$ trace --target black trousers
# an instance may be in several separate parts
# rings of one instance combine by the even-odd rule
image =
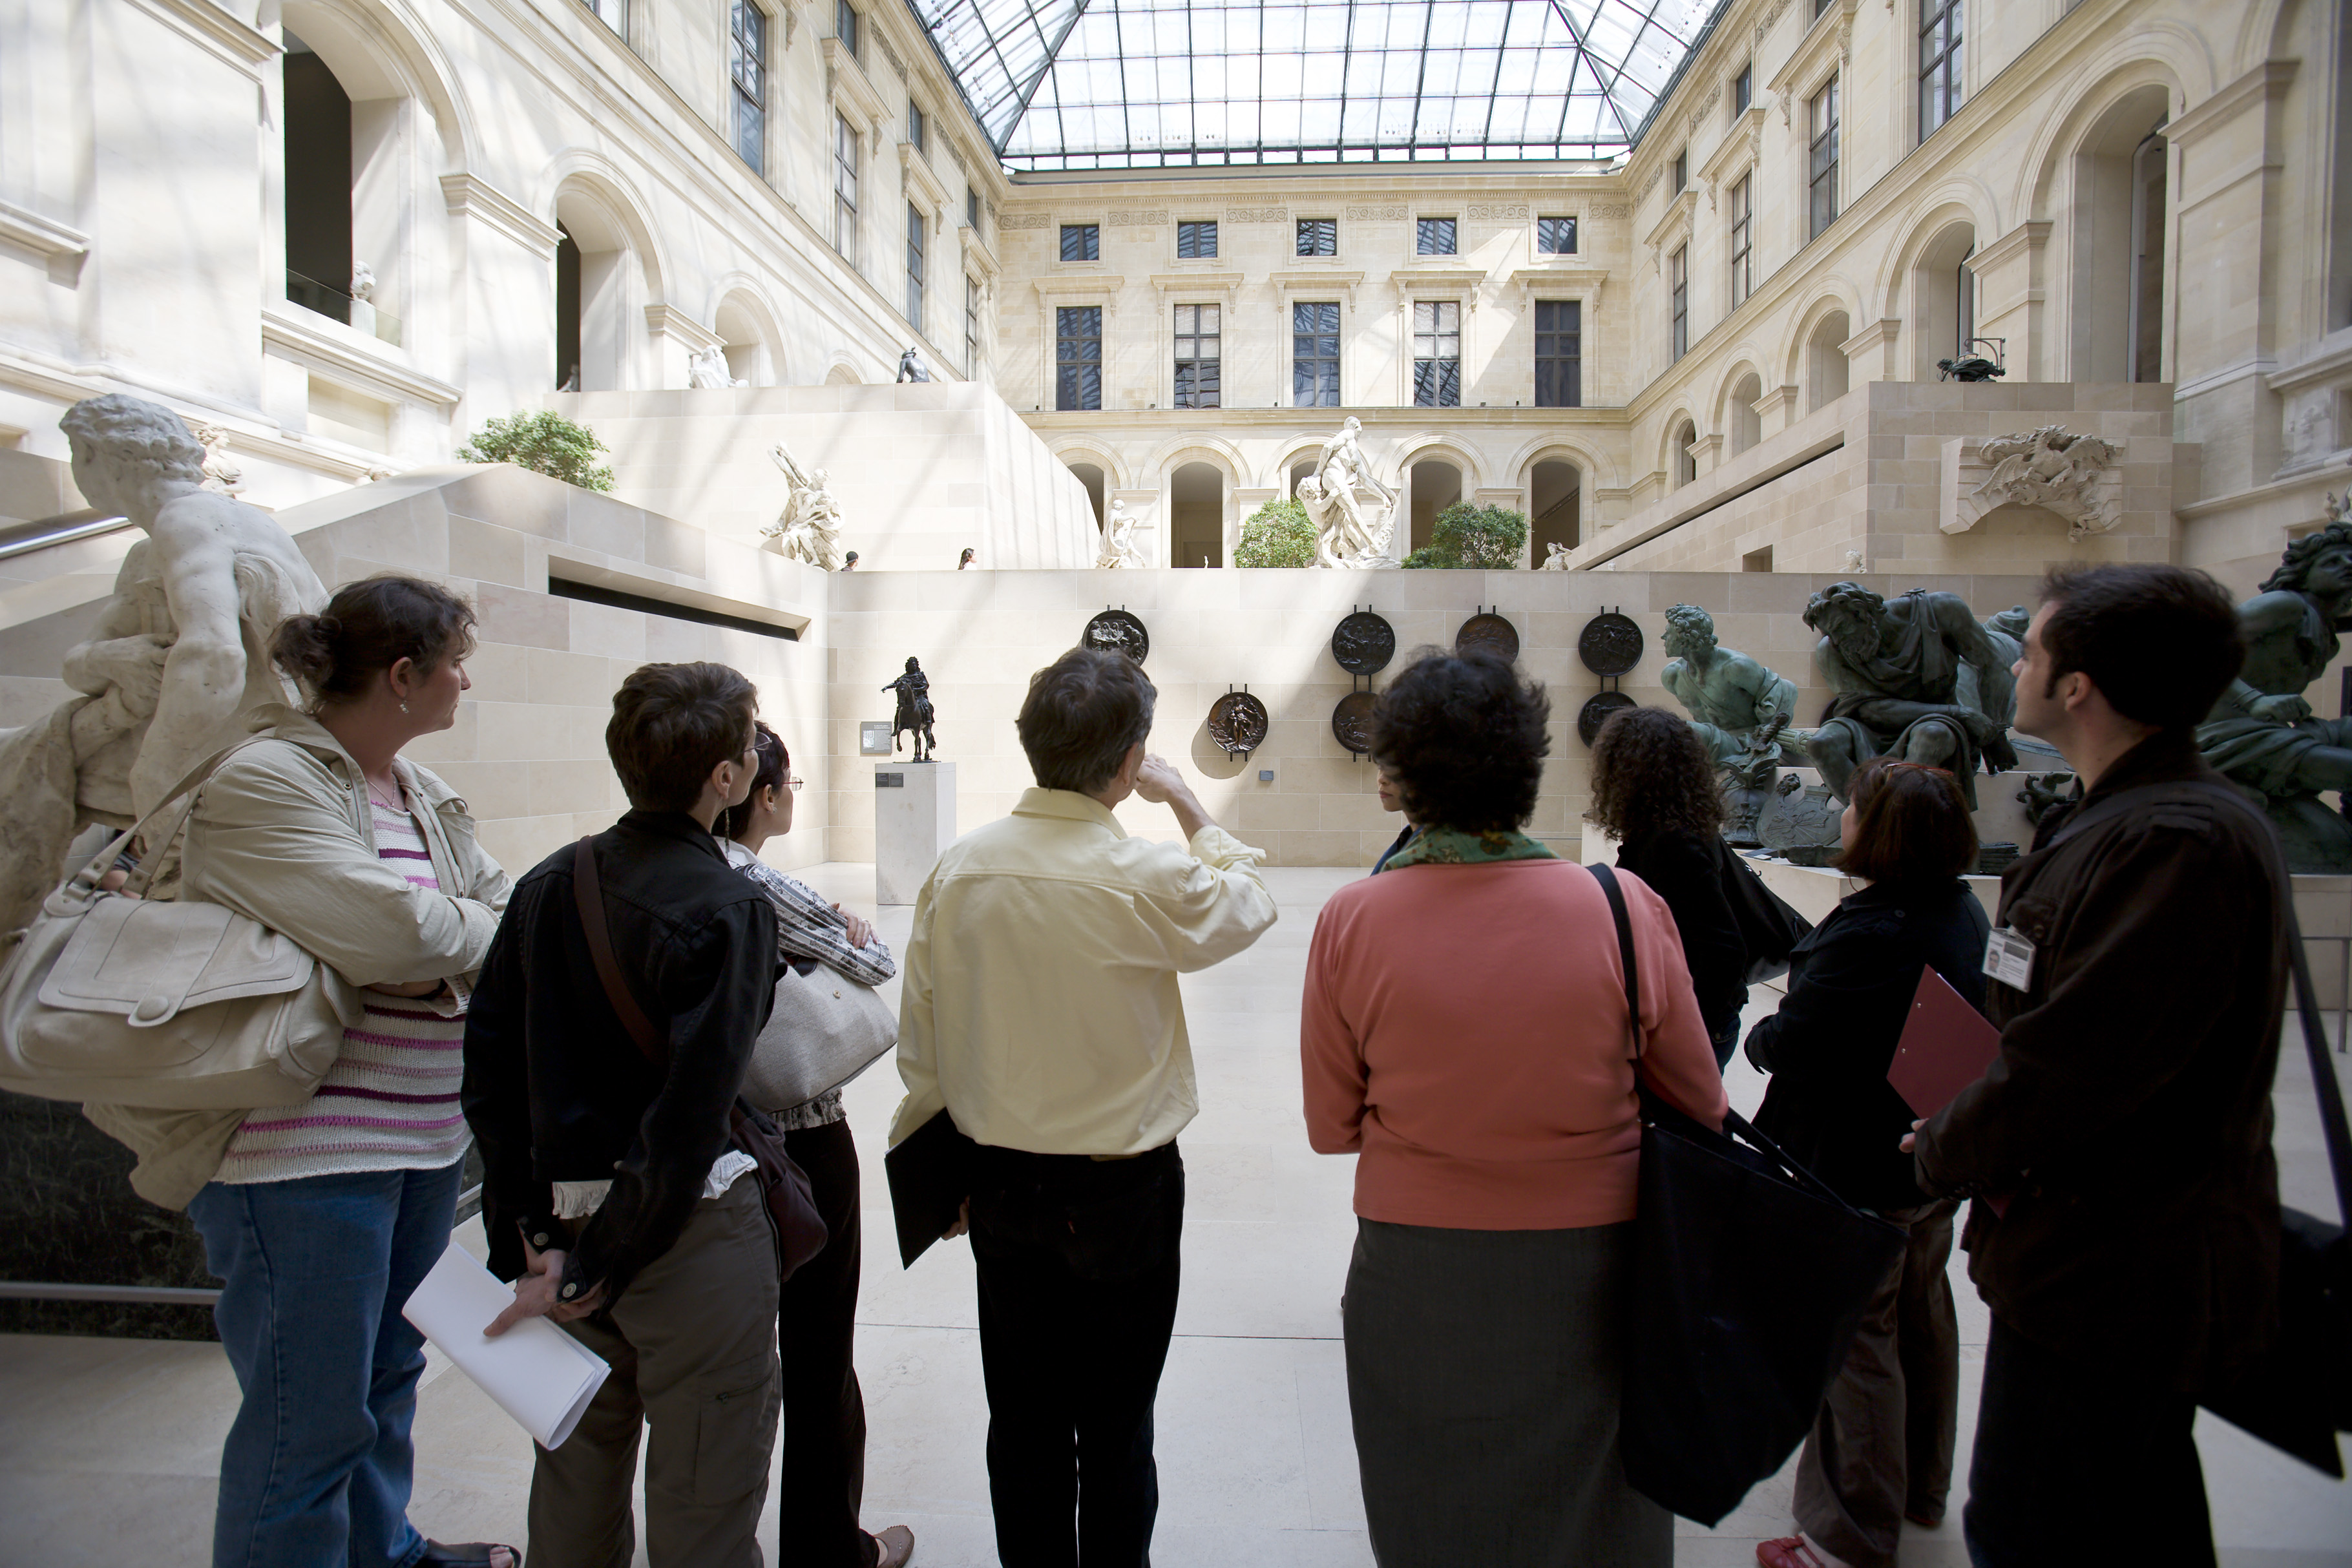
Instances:
[[[2191,1396],[2141,1383],[2033,1343],[1996,1316],[1992,1320],[1964,1521],[1967,1547],[1975,1568],[2038,1568],[2100,1563],[2130,1563],[2136,1568],[2213,1568],[2216,1560],[2203,1478],[2192,1432],[2196,1406]]]
[[[785,1134],[787,1151],[808,1176],[816,1207],[829,1229],[827,1245],[784,1282],[779,1298],[779,1333],[782,1371],[783,1453],[778,1489],[780,1526],[778,1563],[817,1568],[872,1568],[876,1550],[860,1525],[866,1428],[861,1389],[853,1365],[854,1329],[861,1269],[860,1167],[846,1120]]]
[[[1146,1568],[1158,1501],[1152,1414],[1178,1299],[1184,1181],[1181,1158],[1173,1143],[1132,1158],[1106,1161],[981,1147],[974,1178],[971,1233],[977,1269],[982,1359],[991,1413],[987,1453],[999,1556],[1007,1568]]]

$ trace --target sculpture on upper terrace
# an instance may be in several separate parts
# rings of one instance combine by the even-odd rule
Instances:
[[[171,409],[118,393],[77,402],[59,422],[70,443],[74,480],[91,507],[125,517],[146,536],[131,547],[89,638],[68,651],[61,674],[75,695],[39,722],[0,735],[0,796],[9,806],[0,823],[0,933],[19,929],[58,879],[68,845],[82,828],[99,822],[120,830],[165,801],[167,790],[209,754],[244,733],[247,710],[292,695],[268,657],[268,642],[286,617],[322,610],[329,597],[313,570],[286,531],[265,512],[205,486],[205,449]]]
[[[1997,507],[2011,504],[2042,507],[2068,521],[2070,543],[2113,528],[2120,516],[2114,502],[2097,493],[2118,448],[2104,439],[2073,434],[2053,423],[2028,433],[1995,437],[1976,449],[1978,461],[1991,465],[1991,473],[1968,493],[1962,508],[1963,528]]]
[[[1570,570],[1571,547],[1559,542],[1551,542],[1547,545],[1547,557],[1536,570],[1553,571],[1566,571]]]
[[[2322,675],[2339,650],[2336,626],[2352,610],[2352,507],[2331,495],[2326,526],[2292,542],[2261,591],[2238,608],[2247,654],[2244,666],[2197,733],[2206,761],[2263,800],[2294,872],[2341,874],[2352,871],[2352,824],[2320,800],[2321,792],[2352,790],[2352,717],[2317,718],[2302,693]]]
[[[1718,767],[1730,809],[1725,834],[1735,844],[1753,843],[1757,821],[1778,768],[1796,763],[1781,736],[1795,714],[1795,685],[1746,653],[1718,645],[1712,616],[1699,606],[1679,603],[1667,610],[1664,646],[1671,659],[1662,671],[1662,685],[1691,713],[1694,727]]]
[[[902,354],[896,381],[902,383],[907,382],[929,383],[933,380],[931,372],[917,347],[909,345]]]
[[[1318,531],[1317,559],[1321,566],[1347,569],[1381,568],[1396,564],[1390,555],[1398,497],[1377,479],[1360,444],[1360,421],[1350,415],[1321,448],[1315,472],[1298,481],[1297,495]]]
[[[762,529],[763,537],[776,540],[781,553],[788,559],[803,560],[826,570],[841,570],[839,509],[828,488],[826,470],[803,471],[782,442],[771,444],[768,454],[786,476],[790,487],[787,499],[777,518]]]
[[[733,388],[748,386],[749,381],[733,377],[722,347],[709,346],[694,351],[689,358],[688,373],[690,388],[706,390]]]
[[[1842,580],[1811,596],[1802,619],[1822,635],[1813,656],[1822,681],[1833,694],[1826,719],[1804,740],[1805,749],[1835,798],[1846,800],[1853,772],[1864,760],[1878,755],[1948,768],[1959,784],[1971,811],[1977,807],[1973,775],[1981,764],[1999,773],[2015,768],[2017,759],[1999,715],[2012,711],[2014,681],[2009,665],[1958,595],[1914,589],[1890,601],[1858,584]],[[1958,674],[1964,665],[1975,671],[1977,701],[1960,700]]]
[[[1138,519],[1128,509],[1123,500],[1112,498],[1102,525],[1099,550],[1095,565],[1099,569],[1141,569],[1145,564],[1134,538]]]

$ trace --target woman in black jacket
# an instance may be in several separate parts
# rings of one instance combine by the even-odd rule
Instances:
[[[1749,1061],[1773,1077],[1755,1124],[1848,1201],[1906,1228],[1907,1252],[1871,1302],[1801,1457],[1793,1507],[1801,1534],[1761,1543],[1757,1559],[1766,1568],[1892,1568],[1903,1519],[1933,1527],[1943,1515],[1953,1460],[1958,1382],[1958,1328],[1947,1272],[1955,1203],[1932,1201],[1914,1185],[1912,1157],[1898,1146],[1915,1115],[1886,1078],[1925,966],[1932,967],[1972,1005],[1982,1008],[1988,916],[1962,877],[1977,858],[1977,837],[1957,780],[1945,769],[1875,758],[1855,771],[1842,826],[1841,870],[1862,884],[1793,949],[1784,1001],[1747,1037]]]
[[[1747,999],[1747,952],[1722,881],[1721,800],[1713,761],[1688,722],[1663,708],[1629,708],[1610,718],[1595,738],[1592,754],[1592,820],[1620,842],[1615,865],[1638,876],[1664,900],[1676,922],[1693,986],[1720,1069],[1738,1042],[1738,1024]]]

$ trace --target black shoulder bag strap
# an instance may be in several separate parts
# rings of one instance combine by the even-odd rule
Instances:
[[[609,1002],[639,1051],[657,1071],[667,1071],[667,1056],[657,1031],[628,988],[615,959],[603,903],[593,836],[583,836],[576,844],[573,865],[575,899],[583,929],[596,970]]]
[[[1612,866],[1597,863],[1587,868],[1603,890],[1611,909],[1623,976],[1623,991],[1628,1011],[1631,1057],[1638,1062],[1643,1045],[1639,1018],[1639,976],[1628,908]],[[1650,1092],[1643,1085],[1644,1095]]]

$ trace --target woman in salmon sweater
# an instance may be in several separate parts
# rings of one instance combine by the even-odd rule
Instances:
[[[1605,895],[1592,874],[1526,836],[1548,747],[1548,699],[1497,657],[1429,653],[1401,674],[1374,708],[1372,752],[1423,831],[1375,875],[1343,888],[1326,904],[1310,948],[1301,1021],[1306,1122],[1318,1152],[1359,1155],[1354,1197],[1360,1228],[1346,1287],[1344,1325],[1351,1414],[1371,1542],[1381,1568],[1614,1568],[1670,1563],[1672,1517],[1626,1485],[1617,1453],[1621,1345],[1639,1148],[1636,1078],[1707,1125],[1719,1126],[1727,1102],[1669,910],[1638,877],[1621,873],[1639,970],[1641,1060],[1632,1061],[1618,944]]]

